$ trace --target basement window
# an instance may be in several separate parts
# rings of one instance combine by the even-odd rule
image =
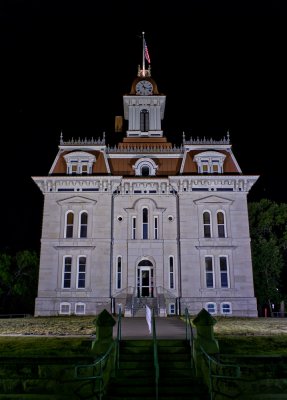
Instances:
[[[60,314],[65,315],[70,315],[71,313],[71,304],[69,303],[64,302],[60,304]]]
[[[211,314],[216,314],[217,312],[217,310],[216,303],[212,302],[208,302],[207,304],[206,302],[205,309]]]

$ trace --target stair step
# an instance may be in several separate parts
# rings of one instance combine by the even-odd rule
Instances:
[[[153,340],[126,340],[121,342],[120,347],[120,368],[115,378],[110,382],[107,395],[104,400],[155,400],[155,369],[153,363]],[[208,390],[201,380],[195,377],[195,371],[192,369],[190,357],[191,355],[189,343],[184,340],[179,339],[175,340],[166,339],[162,339],[158,341],[158,347],[159,369],[160,373],[159,380],[159,400],[172,400],[176,399],[185,400],[209,400],[209,395]]]

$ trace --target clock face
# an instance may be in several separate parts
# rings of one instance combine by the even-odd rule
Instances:
[[[136,94],[139,95],[152,95],[153,91],[153,86],[151,82],[146,80],[140,80],[136,85]]]

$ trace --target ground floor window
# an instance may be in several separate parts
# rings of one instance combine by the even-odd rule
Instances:
[[[71,311],[71,304],[66,302],[64,302],[60,304],[60,314],[70,315]]]
[[[169,306],[169,314],[171,315],[175,315],[176,313],[176,308],[175,303],[170,303]]]
[[[221,303],[220,307],[221,311],[221,314],[225,315],[229,314],[233,314],[232,313],[231,303],[223,302],[225,303]]]
[[[205,309],[211,314],[216,314],[217,312],[217,310],[216,303],[212,302],[208,302],[207,304],[206,302]]]
[[[85,310],[86,306],[84,303],[76,303],[75,306],[75,314],[79,314],[83,315],[85,314]]]

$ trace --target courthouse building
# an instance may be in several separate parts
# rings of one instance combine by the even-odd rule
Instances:
[[[115,131],[121,141],[111,148],[104,139],[82,138],[67,140],[61,135],[58,153],[47,176],[34,176],[33,180],[38,185],[44,197],[38,293],[35,305],[35,316],[72,315],[96,315],[105,308],[115,314],[120,306],[126,316],[138,316],[145,305],[155,308],[156,315],[165,316],[183,313],[186,307],[193,316],[205,307],[212,315],[257,316],[257,305],[254,291],[247,202],[247,195],[258,177],[243,174],[233,153],[228,132],[220,141],[207,138],[188,138],[183,134],[181,146],[177,146],[170,142],[162,130],[162,124],[165,114],[166,97],[158,88],[150,69],[145,69],[144,61],[127,94],[123,95],[123,117],[115,118]]]

